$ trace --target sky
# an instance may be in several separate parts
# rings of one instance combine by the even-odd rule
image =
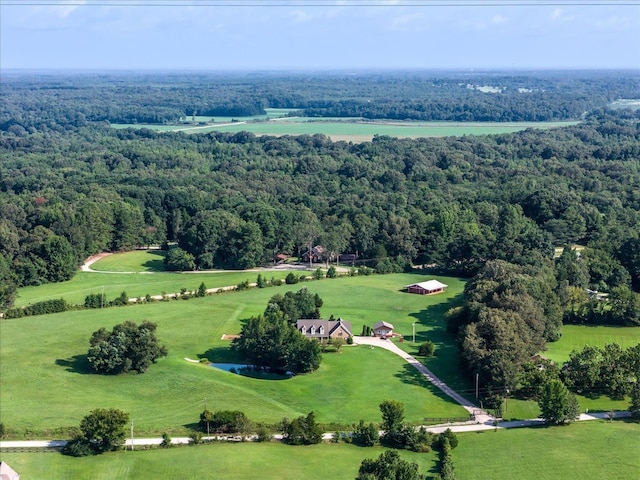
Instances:
[[[0,0],[0,69],[49,69],[190,70],[449,69],[579,69],[640,68],[640,0],[392,0],[55,0]]]

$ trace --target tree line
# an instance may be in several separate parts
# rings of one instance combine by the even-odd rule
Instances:
[[[333,258],[342,251],[365,258],[434,265],[455,274],[472,276],[490,259],[526,264],[552,256],[554,246],[578,242],[590,248],[583,256],[590,277],[567,271],[568,287],[587,288],[604,292],[623,286],[640,289],[639,251],[640,209],[637,198],[640,180],[636,164],[640,151],[638,120],[613,112],[601,112],[577,126],[545,131],[531,130],[505,135],[410,140],[379,137],[367,143],[332,142],[322,135],[291,137],[257,137],[248,133],[162,134],[144,130],[111,130],[94,124],[74,131],[0,132],[0,279],[0,302],[5,309],[12,304],[16,287],[70,279],[83,258],[102,251],[122,251],[145,245],[174,242],[190,256],[180,259],[190,268],[245,268],[270,263],[275,253],[300,255],[313,244],[322,244]],[[575,306],[576,320],[593,318]]]
[[[411,72],[363,73],[355,76],[341,73],[237,74],[165,74],[55,75],[3,73],[3,109],[0,113],[0,130],[12,130],[18,133],[46,129],[58,130],[83,127],[92,122],[131,124],[166,124],[192,120],[195,115],[234,117],[264,115],[268,107],[294,110],[289,115],[320,117],[362,117],[368,119],[499,122],[564,120],[581,118],[583,114],[605,106],[619,98],[640,98],[635,72],[558,72],[506,72]]]

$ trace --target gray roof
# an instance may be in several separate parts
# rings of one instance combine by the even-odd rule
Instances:
[[[296,322],[296,327],[300,332],[304,326],[306,331],[305,336],[312,338],[325,338],[331,336],[332,333],[341,327],[352,337],[352,332],[351,323],[340,318],[338,320],[308,319],[301,319]],[[315,327],[316,333],[312,334],[308,333],[311,327]],[[324,327],[324,333],[320,335],[319,331],[320,327]]]
[[[380,321],[373,325],[373,328],[374,330],[380,328],[380,327],[384,327],[388,328],[392,330],[394,329],[394,326],[390,323],[382,321]]]

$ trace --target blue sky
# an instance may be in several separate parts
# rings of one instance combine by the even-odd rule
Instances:
[[[108,69],[197,69],[210,70],[233,69],[375,69],[586,68],[640,68],[640,1],[597,1],[541,0],[527,2],[515,0],[395,0],[296,1],[282,0],[155,0],[153,6],[146,0],[0,0],[0,64],[1,68]]]

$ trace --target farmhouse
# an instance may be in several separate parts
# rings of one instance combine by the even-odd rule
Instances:
[[[318,245],[308,250],[302,254],[302,260],[305,262],[309,262],[318,263],[322,262],[326,260],[326,249],[319,245]]]
[[[352,336],[351,323],[340,318],[337,320],[308,319],[301,319],[296,322],[296,327],[305,337],[320,340],[326,340],[334,338],[341,338],[345,340]]]
[[[20,475],[16,472],[5,462],[0,462],[0,480],[20,480]]]
[[[429,281],[407,285],[403,288],[410,293],[419,294],[424,294],[422,295],[431,294],[442,293],[448,285],[442,283],[436,280],[429,280]]]
[[[381,321],[373,325],[373,332],[375,336],[385,337],[393,335],[393,331],[394,327],[393,325],[387,322]]]

